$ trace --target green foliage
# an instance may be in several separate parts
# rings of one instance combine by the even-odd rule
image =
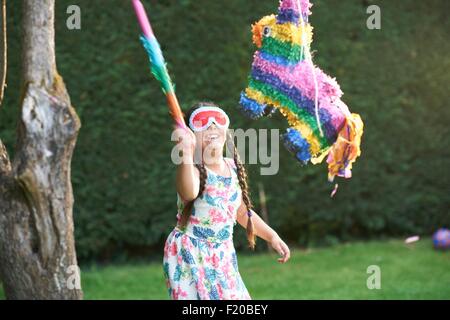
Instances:
[[[258,208],[257,182],[263,183],[267,194],[270,223],[288,242],[303,245],[326,245],[345,240],[417,233],[429,234],[439,226],[450,225],[449,169],[450,165],[449,130],[450,110],[447,106],[450,61],[448,36],[447,1],[377,1],[382,13],[382,30],[366,29],[366,8],[372,1],[332,1],[316,0],[311,18],[314,34],[315,62],[329,74],[336,77],[345,93],[343,99],[353,112],[359,113],[365,123],[361,157],[354,166],[352,180],[339,181],[339,189],[334,199],[329,197],[332,187],[326,180],[326,164],[302,167],[282,148],[280,156],[280,172],[274,176],[259,176],[260,165],[248,165],[253,199]],[[72,162],[72,180],[75,199],[74,210],[77,250],[80,259],[125,259],[130,256],[141,256],[160,251],[163,241],[174,225],[176,212],[175,167],[170,160],[170,152],[173,144],[170,140],[171,125],[163,95],[157,82],[150,74],[146,55],[139,41],[139,31],[131,4],[125,1],[58,0],[56,6],[56,43],[58,70],[63,77],[82,124]],[[160,43],[181,104],[185,109],[196,100],[214,100],[230,114],[233,128],[281,128],[287,126],[282,117],[251,122],[236,110],[240,92],[246,85],[254,47],[251,42],[250,24],[267,14],[276,12],[278,1],[206,1],[152,1],[145,2],[156,35]],[[0,134],[12,156],[20,102],[20,35],[21,1],[8,2],[9,52],[8,88],[0,117]],[[65,27],[66,9],[70,3],[81,6],[82,29],[71,31]],[[239,229],[235,235],[237,248],[246,248],[245,233]]]

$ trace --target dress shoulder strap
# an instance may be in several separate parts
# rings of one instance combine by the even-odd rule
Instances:
[[[237,172],[237,168],[235,164],[234,159],[226,157],[224,158],[232,169],[236,172]]]

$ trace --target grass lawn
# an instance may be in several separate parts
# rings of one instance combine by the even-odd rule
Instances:
[[[360,242],[339,245],[325,249],[293,250],[291,260],[285,265],[278,264],[276,254],[238,255],[239,269],[253,299],[450,299],[450,254],[432,250],[431,240],[422,240],[411,246],[407,246],[397,239],[392,241]],[[131,265],[115,265],[104,267],[91,266],[82,268],[82,284],[86,299],[168,299],[163,276],[161,263],[141,264]],[[365,284],[370,275],[366,272],[368,265],[378,265],[381,270],[381,289],[369,290]],[[5,297],[0,287],[0,299]]]

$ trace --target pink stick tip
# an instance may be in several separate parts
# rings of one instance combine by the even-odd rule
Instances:
[[[143,5],[142,4],[140,0],[132,0],[132,3],[139,23],[142,31],[144,35],[148,38],[150,38],[153,36],[153,32],[150,23]]]

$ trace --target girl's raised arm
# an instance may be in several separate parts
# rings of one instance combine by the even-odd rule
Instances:
[[[194,163],[194,155],[196,142],[196,138],[193,132],[189,129],[176,128],[175,131],[180,140],[179,143],[183,153],[183,162],[177,166],[176,185],[177,192],[184,201],[191,201],[197,198],[199,191],[199,187],[200,183],[199,178],[199,172]]]

